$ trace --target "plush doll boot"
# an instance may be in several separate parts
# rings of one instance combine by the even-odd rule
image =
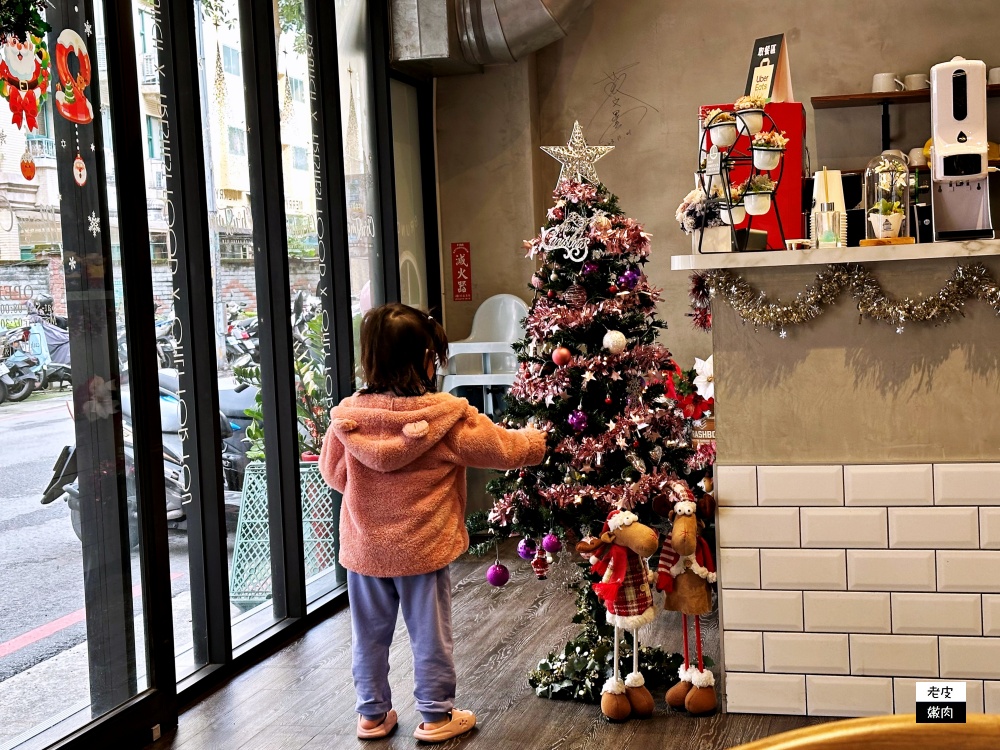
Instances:
[[[614,722],[622,722],[629,718],[632,711],[631,705],[626,693],[626,685],[619,679],[611,678],[605,684],[601,698],[601,711],[606,718]]]
[[[717,708],[717,698],[714,686],[714,675],[707,669],[700,671],[693,669],[691,673],[692,685],[685,698],[684,706],[689,713],[695,715],[711,713]]]
[[[665,700],[668,706],[676,710],[684,710],[687,696],[693,687],[690,681],[683,679],[667,691],[665,696]]]
[[[651,694],[644,684],[644,676],[634,671],[625,678],[625,694],[631,708],[631,717],[639,719],[646,719],[652,715],[654,708],[654,700]]]

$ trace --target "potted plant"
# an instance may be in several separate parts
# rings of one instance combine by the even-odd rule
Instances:
[[[720,148],[729,148],[736,142],[738,135],[736,124],[736,118],[733,113],[716,108],[708,111],[705,115],[704,120],[705,126],[710,135],[712,143]]]
[[[895,238],[899,236],[900,229],[905,213],[899,201],[890,201],[882,198],[869,212],[869,221],[872,227],[874,237],[878,239]]]
[[[775,182],[768,176],[763,174],[759,174],[750,178],[746,186],[744,197],[744,202],[747,213],[753,216],[766,214],[771,208],[771,198],[776,186]]]
[[[752,96],[741,96],[734,104],[734,110],[739,122],[740,131],[751,136],[759,132],[763,126],[763,120],[764,108],[767,102],[764,98]]]
[[[747,212],[744,203],[744,194],[747,184],[745,180],[744,182],[730,187],[729,202],[723,202],[720,207],[721,218],[723,222],[729,225],[737,225],[743,222],[746,217]]]
[[[675,217],[683,231],[692,237],[692,252],[727,252],[731,250],[732,243],[730,233],[725,227],[721,214],[721,190],[717,185],[708,196],[700,185],[687,194],[676,210]]]
[[[783,131],[760,131],[751,136],[751,144],[754,167],[760,170],[769,171],[775,169],[779,165],[782,153],[786,148],[788,140]]]

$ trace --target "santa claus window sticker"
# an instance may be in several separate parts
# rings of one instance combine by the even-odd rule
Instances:
[[[0,18],[0,32],[3,46],[0,64],[0,94],[9,106],[12,124],[30,134],[38,129],[38,120],[41,106],[49,92],[50,70],[50,58],[44,36],[25,31],[12,31],[2,22],[7,19]],[[21,159],[20,169],[25,179],[32,180],[36,172],[34,159],[27,145]]]

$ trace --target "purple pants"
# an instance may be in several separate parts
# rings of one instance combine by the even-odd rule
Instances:
[[[429,723],[445,719],[453,707],[456,687],[451,620],[451,595],[450,574],[448,566],[437,571],[421,575],[386,578],[371,577],[348,571],[348,586],[353,638],[353,677],[357,697],[356,712],[367,718],[374,718],[388,711],[392,706],[389,682],[389,652],[400,606],[410,639],[413,656],[416,706],[424,721]]]

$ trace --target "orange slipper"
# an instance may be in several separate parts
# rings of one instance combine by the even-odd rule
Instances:
[[[414,732],[415,738],[424,742],[437,743],[462,735],[474,728],[476,724],[476,716],[471,712],[458,709],[453,709],[450,714],[450,720],[448,724],[434,729],[425,729],[422,722]]]
[[[378,725],[369,729],[362,728],[362,718],[359,714],[357,725],[357,737],[360,739],[379,739],[388,736],[395,728],[397,724],[397,715],[395,711],[390,709],[381,723]]]

